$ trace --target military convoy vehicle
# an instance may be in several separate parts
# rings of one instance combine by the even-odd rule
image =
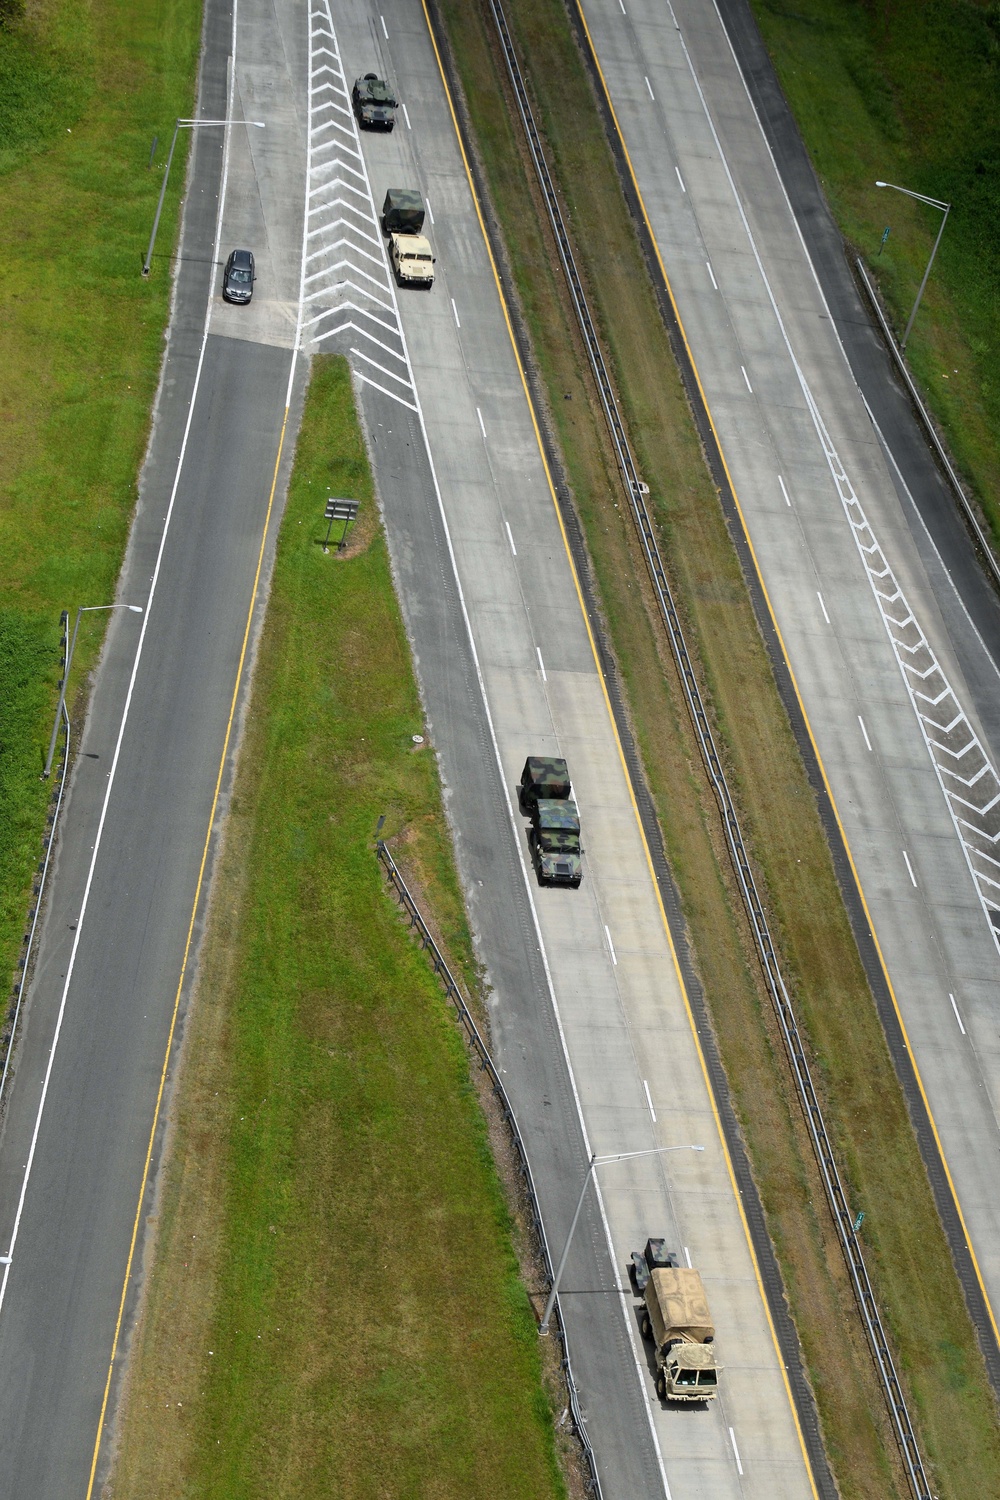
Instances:
[[[383,202],[382,220],[383,230],[389,237],[390,258],[397,283],[401,286],[422,286],[428,288],[433,284],[435,259],[429,242],[421,233],[426,212],[419,193],[409,189],[389,189]]]
[[[391,131],[394,127],[397,102],[386,82],[373,73],[369,72],[355,81],[352,91],[352,101],[357,119],[363,127]]]
[[[580,821],[577,807],[570,795],[572,789],[565,759],[546,757],[527,757],[519,786],[519,804],[522,812],[531,818],[531,828],[527,837],[539,883],[579,887],[582,879],[582,850],[580,842]]]
[[[715,1357],[714,1328],[700,1275],[696,1269],[679,1266],[677,1255],[666,1250],[665,1240],[650,1238],[643,1252],[632,1252],[630,1271],[638,1294],[644,1298],[639,1320],[642,1336],[655,1344],[656,1388],[660,1400],[672,1402],[701,1402],[716,1398],[720,1368]]]
[[[425,210],[420,193],[416,190],[403,188],[391,188],[386,192],[382,212],[382,222],[383,232],[387,235],[398,233],[419,235],[423,227],[425,216]]]

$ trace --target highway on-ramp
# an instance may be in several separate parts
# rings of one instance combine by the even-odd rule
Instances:
[[[278,27],[267,4],[240,0],[239,25],[228,5],[208,5],[198,115],[217,120],[231,113],[263,121],[265,129],[196,130],[173,315],[151,441],[118,597],[145,612],[115,612],[95,682],[64,813],[37,962],[5,1091],[0,1149],[0,1409],[0,1495],[6,1500],[81,1500],[92,1492],[99,1425],[109,1417],[115,1392],[111,1363],[120,1318],[127,1329],[137,1287],[150,1183],[145,1177],[151,1130],[176,1008],[186,999],[207,874],[221,817],[252,628],[256,583],[278,515],[288,463],[277,466],[292,369],[304,168],[296,117],[305,28]],[[263,274],[257,299],[240,316],[219,302],[220,258],[249,233]],[[159,254],[153,274],[170,275],[169,256]],[[236,33],[237,68],[228,66]],[[290,326],[280,301],[292,302]]]
[[[858,929],[898,1050],[938,1198],[995,1383],[1000,1375],[993,1307],[1000,1305],[1000,1196],[998,1188],[1000,1050],[995,1004],[1000,916],[1000,719],[997,706],[1000,617],[859,303],[830,222],[744,6],[727,0],[723,8],[748,74],[748,89],[718,8],[684,0],[585,0],[581,8],[660,264],[669,285],[783,646],[824,772],[863,898]]]

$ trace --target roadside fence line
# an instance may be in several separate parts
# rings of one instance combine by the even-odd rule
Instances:
[[[376,839],[376,856],[385,871],[390,886],[416,932],[422,948],[430,955],[434,972],[442,982],[447,997],[454,1006],[472,1049],[490,1078],[514,1147],[534,1230],[541,1252],[549,1289],[554,1282],[554,1264],[549,1248],[530,1165],[514,1112],[498,1071],[480,1031],[453,976],[384,841]],[[554,1310],[557,1336],[562,1344],[562,1359],[575,1435],[581,1444],[589,1473],[591,1495],[603,1500],[595,1454],[587,1433],[571,1365],[568,1336],[557,1296]]]

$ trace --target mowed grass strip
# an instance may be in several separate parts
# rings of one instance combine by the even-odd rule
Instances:
[[[941,212],[874,184],[885,180],[953,205],[907,350],[907,358],[944,429],[949,445],[980,501],[996,541],[1000,543],[1000,259],[1000,9],[974,0],[835,0],[751,0],[755,15],[839,226],[873,269],[888,303],[898,338],[903,336],[942,218]]]
[[[23,16],[12,15],[0,28],[0,543],[0,972],[6,984],[23,931],[29,886],[38,860],[48,786],[39,780],[56,704],[60,610],[112,601],[135,498],[162,352],[170,289],[170,254],[184,174],[184,156],[175,157],[152,280],[144,283],[139,275],[175,117],[190,115],[202,12],[198,0],[91,0],[85,7],[68,0],[33,0]],[[72,683],[80,684],[95,658],[107,616],[83,616]],[[161,137],[152,171],[148,165],[153,134]]]
[[[1000,1491],[1000,1452],[996,1408],[843,905],[813,797],[776,688],[716,492],[710,480],[583,67],[560,0],[510,0],[506,8],[520,43],[575,237],[575,247],[612,362],[641,472],[648,482],[672,579],[754,856],[849,1191],[865,1218],[866,1251],[941,1496],[963,1494],[970,1473],[985,1492]],[[817,1399],[824,1436],[842,1495],[862,1497],[908,1493],[771,1009],[764,992],[718,822],[646,576],[567,300],[504,102],[501,72],[481,9],[443,0],[441,4],[549,403],[566,471],[582,521],[634,724],[724,1060]]]
[[[383,885],[372,844],[377,816],[426,895],[452,954],[471,966],[472,952],[444,821],[433,749],[412,740],[424,727],[345,363],[316,360],[282,531],[182,1074],[142,1320],[135,1344],[111,1494],[122,1497],[256,1497],[559,1497],[551,1413],[541,1385],[538,1336],[511,1246],[510,1223],[459,1033],[431,971]],[[322,553],[322,504],[330,491],[363,501],[346,559]]]

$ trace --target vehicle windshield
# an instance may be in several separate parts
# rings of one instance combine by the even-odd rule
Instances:
[[[716,1386],[717,1382],[717,1373],[713,1370],[704,1370],[699,1373],[699,1378],[698,1382],[700,1386]]]
[[[676,1386],[693,1387],[698,1383],[698,1372],[694,1370],[681,1369],[677,1373],[675,1379]]]
[[[246,268],[234,267],[230,273],[230,280],[235,283],[245,284],[250,282],[250,272]]]

